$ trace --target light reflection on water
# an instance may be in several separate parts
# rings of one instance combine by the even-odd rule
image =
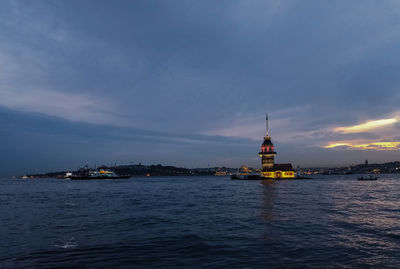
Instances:
[[[345,184],[349,182],[344,181],[337,184],[338,191],[332,193],[332,203],[335,209],[335,214],[331,215],[332,222],[342,230],[338,235],[338,242],[346,248],[357,250],[369,257],[360,257],[360,260],[371,265],[378,265],[384,259],[388,259],[396,257],[394,250],[399,248],[400,231],[399,220],[400,206],[398,189],[398,182],[386,176],[377,181],[371,182],[355,182],[351,184]],[[395,258],[393,262],[398,265],[398,258]]]
[[[105,267],[130,268],[134,265],[141,268],[163,268],[167,267],[196,268],[290,267],[297,268],[400,267],[400,177],[396,175],[384,175],[376,182],[358,182],[355,176],[324,176],[310,180],[282,181],[232,181],[226,177],[135,178],[130,180],[101,181],[89,182],[60,181],[55,179],[26,181],[6,179],[0,180],[0,231],[2,242],[0,249],[0,268],[34,268],[60,267],[83,268]]]

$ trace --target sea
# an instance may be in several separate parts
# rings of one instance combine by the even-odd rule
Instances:
[[[0,268],[264,268],[400,268],[400,175],[381,175],[377,181],[357,181],[357,175],[335,176],[316,176],[307,180],[257,181],[238,181],[225,177],[135,177],[130,179],[112,180],[77,181],[59,179],[22,179],[0,178]]]

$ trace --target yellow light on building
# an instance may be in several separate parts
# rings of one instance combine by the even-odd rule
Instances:
[[[266,136],[264,137],[264,141],[261,147],[261,151],[258,153],[261,158],[261,162],[262,166],[261,172],[261,176],[267,178],[281,179],[288,178],[295,178],[295,173],[293,169],[291,164],[275,164],[274,159],[276,154],[274,146],[268,133],[268,114],[266,120]]]

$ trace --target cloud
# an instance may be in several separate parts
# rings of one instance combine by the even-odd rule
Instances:
[[[400,150],[400,142],[373,142],[358,144],[353,141],[349,142],[334,142],[324,146],[324,148],[331,149],[331,148],[344,149],[352,149],[373,150]]]
[[[314,105],[309,105],[305,107],[296,107],[270,112],[270,133],[274,141],[286,147],[301,147],[310,149],[314,147],[329,149],[354,150],[396,150],[400,149],[398,141],[396,137],[398,133],[398,111],[390,113],[391,117],[375,120],[368,120],[360,124],[337,127],[331,127],[331,123],[320,121],[315,123],[312,115],[315,109]],[[229,137],[245,137],[257,141],[261,141],[263,135],[265,135],[265,124],[261,112],[259,116],[240,115],[227,127],[210,130],[205,134],[211,134]]]
[[[105,1],[88,1],[33,2],[0,1],[0,106],[15,110],[47,115],[76,122],[103,124],[110,128],[125,126],[162,133],[165,138],[161,144],[166,152],[176,145],[202,144],[204,140],[225,143],[232,140],[257,148],[265,133],[264,112],[270,112],[270,134],[281,150],[288,149],[288,157],[296,153],[299,159],[320,161],[318,157],[335,152],[323,146],[343,143],[342,148],[355,151],[350,145],[357,145],[400,140],[394,136],[399,131],[398,122],[391,122],[400,116],[391,112],[398,110],[399,98],[399,5],[392,1],[378,3],[367,0],[362,3],[308,1],[306,5],[298,1],[220,1],[216,4],[212,1],[155,3],[150,1],[122,1],[112,5]],[[122,136],[103,135],[119,141],[124,138],[134,140],[139,138],[118,129]],[[203,150],[213,151],[215,147],[207,143]],[[314,156],[310,156],[313,148],[320,149]]]
[[[16,173],[40,171],[48,171],[54,169],[68,169],[75,168],[88,160],[91,165],[96,164],[115,162],[122,163],[139,162],[151,164],[158,163],[191,167],[195,166],[206,167],[209,161],[214,165],[239,165],[244,161],[243,156],[256,156],[257,145],[246,139],[240,139],[212,136],[207,136],[188,134],[175,134],[161,131],[157,132],[149,130],[126,127],[120,127],[103,124],[93,124],[66,120],[37,113],[17,112],[8,109],[0,108],[0,141],[0,151],[4,154],[0,155],[1,173]]]
[[[21,111],[33,112],[56,116],[65,119],[76,121],[117,125],[127,125],[130,123],[126,118],[113,114],[113,106],[108,100],[98,96],[83,94],[78,94],[70,93],[39,89],[31,89],[7,91],[3,89],[0,89],[0,106]]]
[[[273,137],[275,139],[281,142],[291,142],[303,136],[312,136],[315,131],[313,130],[303,130],[304,124],[308,124],[308,122],[306,114],[309,113],[311,105],[302,105],[284,109],[268,111],[269,117],[269,132]],[[259,113],[235,113],[230,121],[223,123],[223,127],[219,127],[205,131],[204,134],[211,135],[217,135],[229,137],[240,137],[247,138],[258,141],[266,134],[265,115],[266,111],[260,111],[259,107],[253,109]]]
[[[397,135],[398,133],[398,126],[395,124],[399,122],[399,111],[394,111],[396,112],[390,113],[391,117],[375,120],[368,120],[360,124],[347,126],[335,127],[330,130],[335,134],[350,134],[354,136],[350,139],[344,140],[339,137],[334,141],[330,141],[324,145],[324,148],[331,149],[345,149],[376,150],[382,151],[385,150],[396,150],[400,149]],[[367,134],[374,134],[375,136],[368,139]]]
[[[379,128],[384,127],[390,126],[400,121],[399,120],[398,118],[391,118],[389,119],[372,120],[364,123],[351,126],[343,127],[337,127],[332,131],[346,134],[353,133],[358,133],[370,131],[374,131]]]

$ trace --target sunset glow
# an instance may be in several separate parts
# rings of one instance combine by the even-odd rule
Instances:
[[[360,149],[365,150],[369,149],[378,150],[393,150],[400,149],[400,142],[379,142],[363,143],[357,144],[359,143],[343,142],[333,142],[323,147],[326,148],[331,148],[344,147],[352,149]]]
[[[391,125],[399,121],[399,119],[395,118],[388,118],[390,119],[385,119],[370,121],[368,121],[364,123],[352,126],[342,127],[338,127],[333,130],[336,132],[338,132],[346,134],[353,133],[357,133],[369,131],[379,128]]]

